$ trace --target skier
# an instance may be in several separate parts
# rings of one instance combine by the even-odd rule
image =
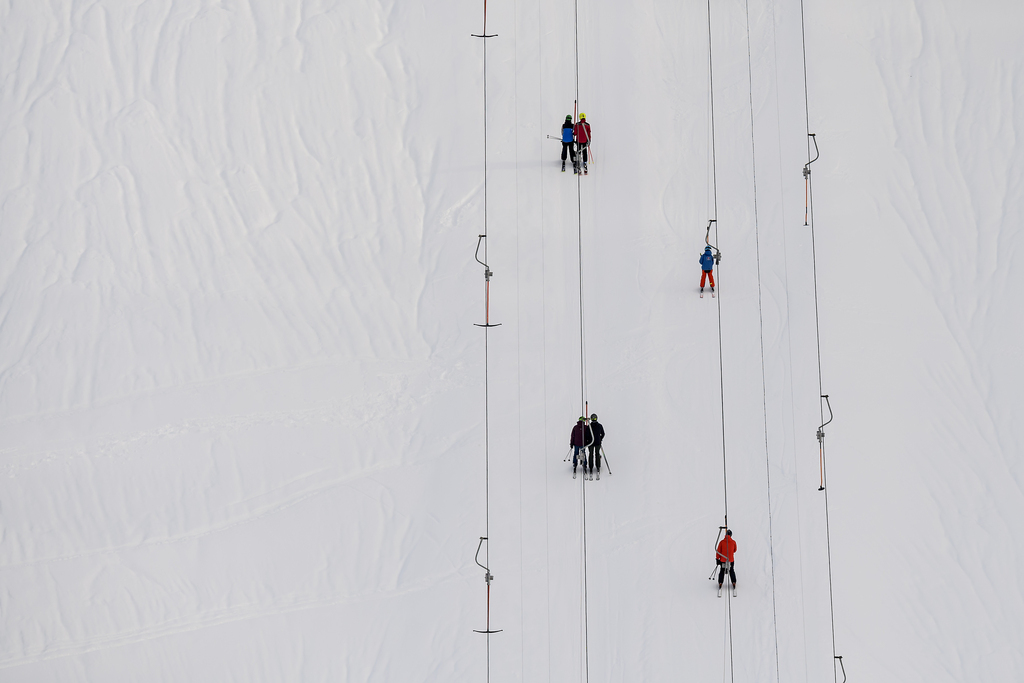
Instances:
[[[713,278],[714,258],[711,247],[707,246],[704,251],[699,260],[702,270],[702,274],[700,284],[700,290],[703,294],[706,279],[710,279],[711,292],[714,292],[715,283]]]
[[[577,464],[581,460],[586,475],[587,466],[584,449],[593,442],[593,436],[586,424],[586,418],[581,416],[571,432],[570,443],[574,450],[573,455],[573,478],[576,478]],[[584,457],[579,458],[582,450]]]
[[[593,476],[596,459],[596,467],[597,479],[600,480],[601,460],[601,446],[606,433],[603,427],[598,421],[598,417],[595,413],[590,416],[590,429],[592,437],[592,442],[589,448],[589,460],[588,462],[591,474]]]
[[[592,139],[590,124],[586,120],[586,116],[584,112],[579,114],[580,119],[574,127],[574,136],[580,152],[582,161],[582,173],[588,174],[588,149]]]
[[[724,581],[725,572],[728,569],[734,596],[736,589],[736,575],[734,569],[734,555],[737,549],[737,545],[732,536],[732,531],[727,529],[725,536],[718,545],[716,553],[716,561],[719,567],[719,573],[718,580],[720,597]]]
[[[575,174],[577,169],[576,154],[574,146],[574,126],[572,122],[572,114],[566,116],[562,128],[562,148],[561,157],[562,163],[561,170],[565,173],[565,164],[567,153],[570,154]]]

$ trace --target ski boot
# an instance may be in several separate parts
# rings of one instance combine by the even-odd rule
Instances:
[[[584,161],[583,168],[583,174],[586,175],[588,174],[588,164],[585,162]]]
[[[565,160],[562,160],[561,167],[561,172],[563,172],[564,173],[566,169],[565,164]]]

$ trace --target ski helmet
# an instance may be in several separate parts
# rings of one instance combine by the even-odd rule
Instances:
[[[705,251],[711,251],[711,247],[710,246],[706,246]]]
[[[598,418],[597,414],[595,413],[590,416],[591,420],[597,420]]]
[[[586,119],[586,114],[581,112],[579,116],[580,119],[582,120]]]
[[[578,418],[578,422],[584,422],[586,419],[586,417],[584,416],[582,416]]]
[[[572,120],[572,116],[571,114],[567,114],[565,118],[566,121],[570,121]]]
[[[730,530],[726,530],[726,535],[728,536],[732,536],[732,531]]]

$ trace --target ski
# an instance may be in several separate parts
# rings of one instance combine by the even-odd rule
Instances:
[[[600,480],[600,470],[598,470],[596,476],[597,480]]]
[[[718,589],[718,597],[721,598],[722,596],[722,586],[720,585]]]
[[[704,292],[703,288],[701,288],[700,293],[700,298],[703,299],[704,297]]]
[[[735,584],[733,584],[732,589],[732,595],[733,597],[737,597],[737,590]]]

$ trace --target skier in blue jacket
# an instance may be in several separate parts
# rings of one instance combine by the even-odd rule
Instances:
[[[562,149],[561,156],[562,164],[561,171],[565,172],[565,164],[567,152],[571,157],[575,173],[576,167],[576,155],[574,141],[574,125],[572,121],[572,115],[566,115],[562,128]]]
[[[700,291],[703,292],[706,278],[710,279],[711,292],[714,292],[715,283],[713,278],[714,258],[711,247],[707,246],[704,251],[699,260],[702,270],[702,274],[700,284]]]

